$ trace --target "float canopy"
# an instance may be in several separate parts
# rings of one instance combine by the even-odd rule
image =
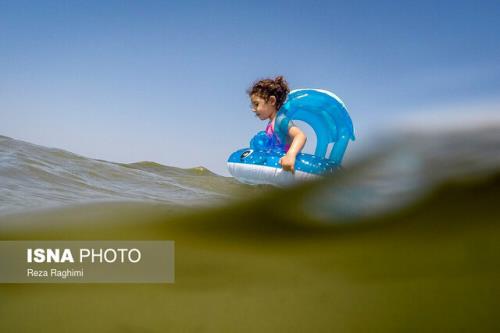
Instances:
[[[285,102],[278,112],[275,124],[275,129],[282,142],[285,142],[288,131],[288,125],[290,120],[296,120],[303,121],[313,128],[317,138],[317,143],[314,155],[321,157],[326,157],[328,146],[333,143],[332,149],[328,158],[335,163],[340,165],[349,141],[355,139],[353,125],[351,119],[343,102],[334,94],[326,90],[314,89],[298,89],[290,92]]]

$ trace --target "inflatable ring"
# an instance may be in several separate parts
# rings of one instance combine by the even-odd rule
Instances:
[[[287,185],[297,180],[318,178],[326,174],[332,173],[339,169],[349,141],[355,139],[352,121],[343,102],[334,94],[326,90],[314,89],[301,89],[291,91],[282,107],[278,110],[274,127],[275,133],[281,142],[286,142],[290,120],[303,121],[312,127],[316,135],[317,143],[314,154],[299,153],[296,158],[294,174],[282,169],[279,161],[286,153],[283,147],[278,145],[262,131],[258,133],[251,139],[249,148],[240,149],[231,154],[228,160],[228,169],[232,176],[242,182],[252,184],[271,184],[281,186]],[[327,157],[329,144],[333,144],[330,153]]]

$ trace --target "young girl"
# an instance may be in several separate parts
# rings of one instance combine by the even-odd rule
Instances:
[[[279,76],[274,79],[265,79],[258,81],[247,91],[250,97],[252,104],[252,110],[259,119],[263,120],[270,119],[266,128],[266,132],[274,144],[283,146],[286,153],[279,161],[284,171],[290,171],[294,173],[295,160],[297,155],[305,145],[306,137],[302,131],[290,121],[288,128],[288,135],[287,142],[281,142],[274,130],[274,125],[278,111],[285,101],[289,91],[288,84],[282,76]]]

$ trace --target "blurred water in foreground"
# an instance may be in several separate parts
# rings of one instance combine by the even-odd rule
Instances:
[[[0,136],[0,239],[116,239],[146,240],[167,239],[176,241],[176,283],[169,285],[114,284],[74,285],[0,285],[0,331],[62,331],[85,332],[97,329],[108,332],[198,331],[203,332],[241,331],[332,332],[497,332],[500,328],[496,313],[500,302],[500,128],[492,127],[444,131],[424,134],[410,133],[387,139],[387,144],[330,178],[285,189],[246,186],[202,168],[185,170],[150,163],[120,164],[90,159],[59,150],[42,147]]]

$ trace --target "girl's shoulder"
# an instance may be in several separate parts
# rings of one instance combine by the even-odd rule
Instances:
[[[288,134],[289,129],[294,126],[296,126],[296,125],[293,120],[287,117],[284,113],[279,113],[275,119],[274,128],[275,131],[280,132],[284,132],[281,134]]]

